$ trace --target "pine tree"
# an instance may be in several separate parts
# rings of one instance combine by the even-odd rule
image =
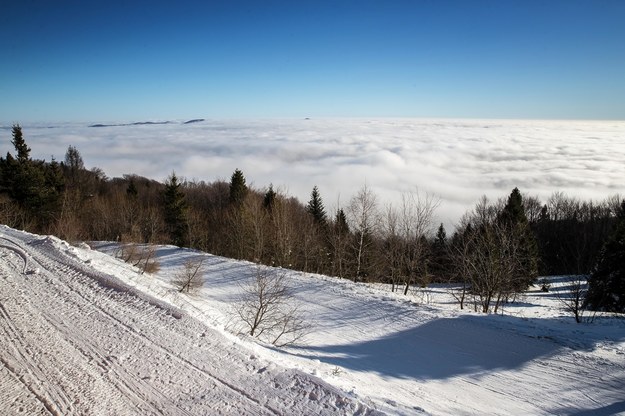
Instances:
[[[229,200],[231,204],[237,206],[241,206],[247,194],[248,189],[247,187],[245,178],[241,170],[236,169],[232,175],[229,188]]]
[[[316,223],[321,225],[325,225],[327,221],[327,218],[324,206],[317,186],[315,185],[311,193],[311,198],[306,208],[308,212],[312,215]]]
[[[620,211],[617,216],[617,222],[615,230],[604,246],[597,265],[591,275],[588,282],[589,286],[586,301],[587,306],[595,310],[601,310],[620,313],[625,313],[625,200],[623,200]]]
[[[180,247],[186,246],[188,241],[188,225],[186,215],[187,207],[184,194],[181,189],[181,185],[173,171],[166,181],[164,193],[164,217],[171,243]]]

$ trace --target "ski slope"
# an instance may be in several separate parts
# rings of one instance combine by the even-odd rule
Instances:
[[[0,415],[197,415],[220,414],[247,415],[324,414],[374,414],[372,410],[317,378],[292,369],[276,366],[182,311],[151,296],[131,288],[112,275],[96,271],[85,262],[72,257],[70,247],[54,238],[33,236],[3,228],[1,232],[0,267]]]
[[[119,245],[105,242],[94,245],[100,251],[71,246],[53,237],[36,236],[4,227],[0,229],[0,326],[3,340],[0,351],[0,414],[282,414],[286,415],[347,414],[445,415],[512,414],[611,415],[625,412],[625,319],[614,316],[596,316],[593,323],[576,324],[564,311],[554,292],[545,294],[533,289],[515,304],[507,305],[503,315],[485,315],[458,308],[444,286],[412,291],[408,296],[393,293],[384,285],[357,284],[336,278],[286,271],[290,287],[312,327],[302,344],[279,349],[236,334],[237,324],[233,310],[242,286],[257,273],[253,264],[169,246],[157,247],[156,257],[162,266],[158,273],[141,275],[136,269],[113,257]],[[204,257],[206,283],[197,295],[182,295],[169,282],[189,258]]]

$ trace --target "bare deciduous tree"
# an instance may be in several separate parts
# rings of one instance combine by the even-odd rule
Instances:
[[[372,259],[371,252],[374,242],[374,235],[378,229],[380,218],[377,206],[377,198],[374,192],[365,184],[351,200],[348,209],[349,218],[351,223],[350,229],[354,231],[355,237],[353,246],[355,262],[354,281],[364,278],[368,273],[369,264]]]
[[[402,194],[402,200],[398,217],[399,233],[403,246],[401,249],[401,254],[402,273],[405,287],[404,294],[407,294],[411,284],[420,281],[422,286],[428,283],[427,269],[428,253],[428,247],[427,238],[432,228],[434,212],[439,203],[437,199],[428,194],[423,195],[417,191]]]
[[[197,257],[186,260],[182,267],[176,274],[172,282],[178,290],[180,292],[184,292],[188,293],[196,291],[202,287],[204,283],[204,275],[203,271],[204,261],[204,257]]]
[[[311,327],[306,322],[285,281],[285,273],[278,269],[272,269],[258,265],[253,279],[243,286],[240,300],[235,311],[243,327],[243,332],[277,346],[291,345],[301,340]]]
[[[493,308],[495,313],[509,299],[525,288],[527,278],[519,272],[530,259],[531,253],[524,249],[523,242],[516,231],[497,219],[501,210],[498,206],[489,204],[484,196],[476,206],[475,210],[463,219],[464,223],[453,249],[454,264],[460,281],[464,282],[462,290],[455,295],[462,307],[468,290],[474,301],[475,309],[480,306],[482,312],[487,313]]]
[[[587,291],[587,276],[583,275],[572,275],[564,277],[564,285],[554,290],[553,291],[566,311],[572,314],[577,323],[581,323],[584,312],[584,303]]]

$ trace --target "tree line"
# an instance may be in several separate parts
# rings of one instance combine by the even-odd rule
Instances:
[[[483,311],[497,310],[501,304],[534,283],[538,275],[571,275],[590,274],[601,260],[602,250],[617,228],[624,208],[618,195],[600,202],[584,201],[556,192],[544,203],[536,197],[524,195],[516,188],[505,198],[492,202],[483,197],[460,221],[450,237],[442,224],[436,227],[434,214],[439,203],[435,197],[416,191],[402,194],[398,203],[384,203],[365,183],[346,204],[330,212],[325,207],[320,190],[315,185],[306,204],[274,187],[256,188],[249,186],[243,172],[235,169],[229,181],[219,180],[212,182],[183,180],[173,172],[164,183],[131,174],[109,179],[100,168],[87,169],[78,150],[70,145],[62,162],[33,160],[19,125],[13,125],[12,136],[15,156],[10,153],[0,159],[0,221],[10,226],[35,232],[53,234],[67,240],[116,240],[122,242],[169,244],[197,249],[219,255],[308,272],[332,275],[357,281],[384,282],[406,294],[412,286],[425,286],[431,282],[459,282],[463,289],[456,294],[461,304],[467,295],[477,296]]]

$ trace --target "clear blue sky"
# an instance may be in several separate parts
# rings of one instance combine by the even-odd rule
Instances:
[[[625,119],[625,0],[608,0],[376,1],[121,1],[7,0],[0,9],[0,122],[55,121],[98,121],[217,117],[428,117]]]

